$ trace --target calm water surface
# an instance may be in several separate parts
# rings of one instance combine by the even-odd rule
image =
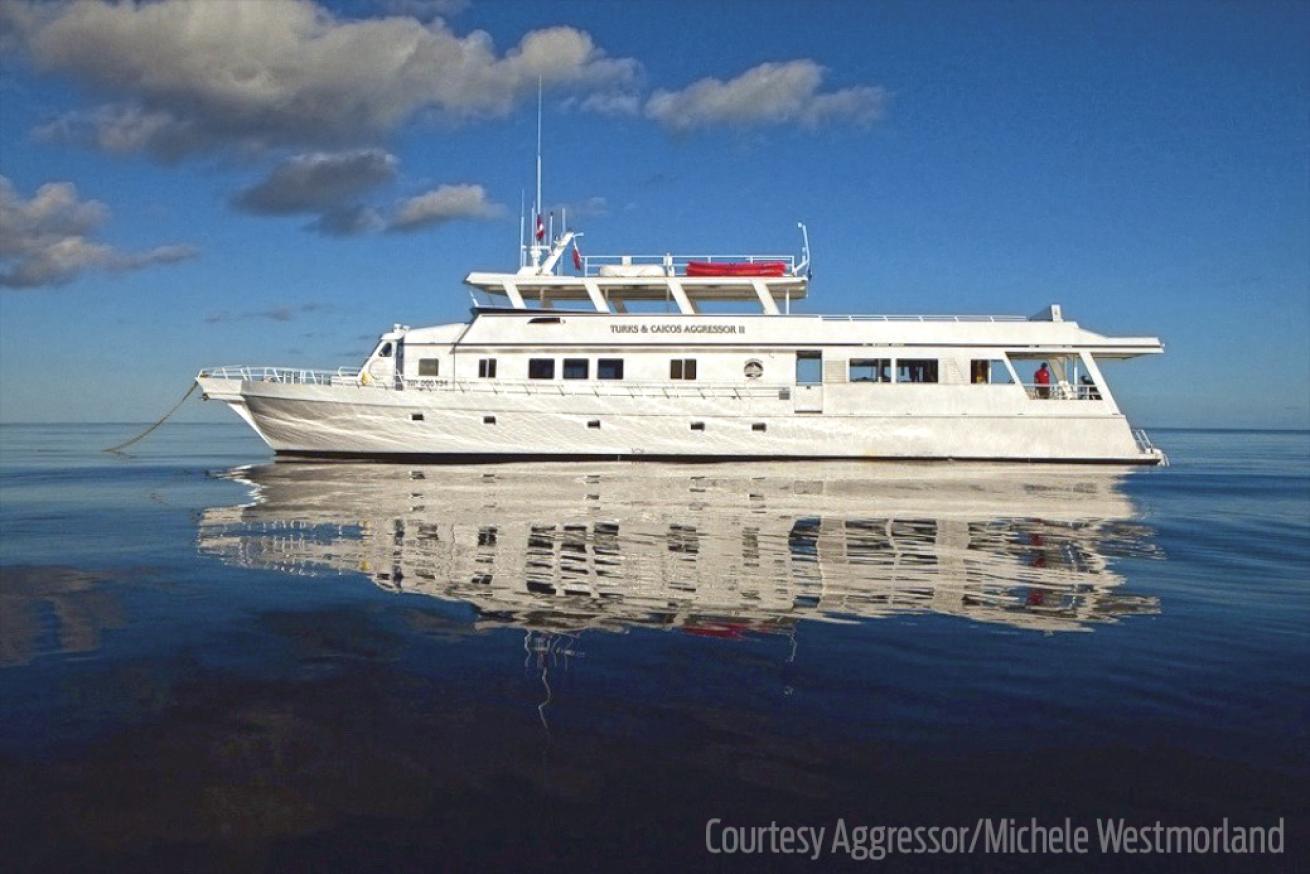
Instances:
[[[1310,839],[1310,434],[1159,431],[1174,466],[1161,470],[951,465],[623,465],[441,467],[275,464],[242,426],[169,425],[126,458],[96,452],[134,429],[109,425],[0,427],[0,847],[14,870],[448,870],[769,866],[797,860],[726,858],[705,853],[706,819],[744,825],[970,824],[979,817],[1124,818],[1144,824],[1286,823],[1287,855],[1274,858],[891,858],[865,867],[1009,869],[1306,869]]]

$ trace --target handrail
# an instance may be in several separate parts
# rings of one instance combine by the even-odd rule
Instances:
[[[785,275],[796,276],[796,261],[794,255],[770,254],[675,254],[667,253],[633,255],[627,254],[601,255],[582,255],[582,276],[587,277],[599,277],[601,267],[658,267],[663,269],[666,276],[685,276],[686,266],[690,262],[732,263],[781,262],[785,267]]]
[[[362,371],[346,367],[340,367],[335,371],[304,368],[296,368],[268,365],[227,365],[203,368],[196,377],[236,380],[252,382],[269,382],[291,384],[330,385],[361,384]]]
[[[1094,385],[1080,384],[1076,385],[1057,383],[1046,384],[1030,383],[1021,383],[1031,400],[1103,400],[1103,396],[1098,386]]]
[[[819,317],[826,321],[876,321],[965,322],[1027,322],[1027,317],[1012,315],[930,315],[908,314],[870,314],[866,315],[824,314]]]

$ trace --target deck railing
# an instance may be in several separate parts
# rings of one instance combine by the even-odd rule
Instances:
[[[957,322],[961,323],[994,322],[1027,322],[1027,317],[1012,315],[932,315],[910,314],[839,315],[820,315],[821,319],[827,321],[839,321],[928,322]]]
[[[292,384],[323,385],[340,385],[361,384],[361,371],[353,368],[341,367],[334,371],[318,369],[294,368],[271,366],[232,365],[204,368],[199,372],[198,377],[256,382],[268,382]]]
[[[1102,394],[1096,385],[1080,385],[1054,384],[1044,385],[1032,383],[1021,384],[1030,398],[1037,400],[1103,400]]]
[[[663,254],[659,255],[582,255],[583,276],[590,277],[601,276],[601,268],[660,268],[664,276],[685,276],[687,263],[742,263],[781,262],[785,267],[785,276],[795,276],[795,256],[759,254],[745,255],[685,255]]]

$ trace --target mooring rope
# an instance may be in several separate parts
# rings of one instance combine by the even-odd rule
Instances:
[[[143,439],[159,427],[178,410],[198,387],[198,383],[193,382],[189,389],[177,403],[161,418],[141,433],[125,442],[102,450],[108,453],[118,453],[123,449]]]

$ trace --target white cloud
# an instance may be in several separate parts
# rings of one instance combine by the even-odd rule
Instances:
[[[825,69],[812,60],[800,59],[782,63],[763,63],[730,80],[704,78],[678,91],[656,90],[645,103],[645,115],[671,130],[679,133],[710,126],[749,126],[793,124],[814,128],[829,122],[846,121],[867,125],[880,117],[888,97],[886,90],[876,86],[857,86],[821,93]]]
[[[530,31],[513,47],[499,55],[486,31],[457,36],[439,18],[426,22],[407,16],[343,20],[312,0],[261,0],[257,2],[189,2],[185,0],[113,4],[99,0],[46,4],[9,0],[0,10],[4,30],[23,48],[37,70],[66,75],[118,101],[65,118],[45,129],[47,135],[87,136],[104,148],[121,151],[147,149],[164,160],[214,148],[257,149],[281,145],[339,145],[375,141],[424,110],[455,120],[502,116],[534,90],[539,76],[548,88],[611,92],[634,85],[641,71],[636,60],[608,57],[586,32],[567,26]]]
[[[7,178],[0,176],[0,287],[30,288],[68,283],[86,270],[95,268],[116,271],[134,270],[155,264],[170,263],[195,257],[197,249],[184,245],[168,245],[137,253],[122,252],[108,245],[87,239],[109,218],[108,209],[99,201],[78,199],[75,186],[67,182],[48,183],[40,187],[30,199],[24,200]]]
[[[409,231],[460,219],[493,219],[505,214],[504,206],[488,201],[483,186],[474,184],[458,184],[454,185],[444,185],[400,203],[388,226],[388,230]]]

